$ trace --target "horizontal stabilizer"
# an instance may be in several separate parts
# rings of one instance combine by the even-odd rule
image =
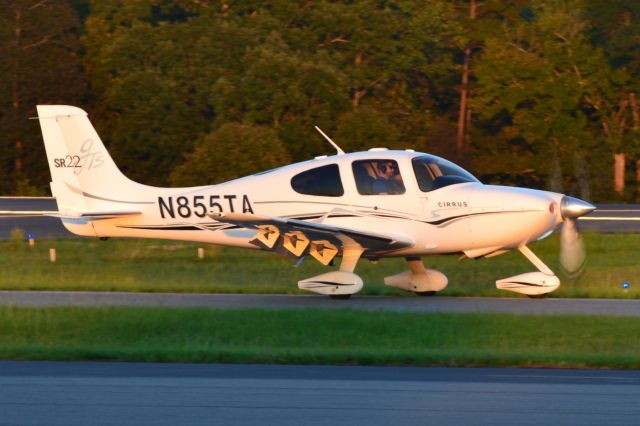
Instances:
[[[7,210],[5,211],[0,211],[0,217],[26,216],[46,216],[56,214],[59,212],[57,211],[17,211]]]
[[[49,214],[49,216],[64,218],[102,218],[121,217],[126,216],[139,215],[143,213],[141,211],[119,210],[114,210],[112,211],[88,211],[82,212],[68,211],[64,211],[56,212],[53,214]]]
[[[105,211],[88,211],[84,212],[68,211],[28,211],[0,211],[0,217],[40,217],[45,216],[66,219],[90,218],[99,219],[104,219],[136,215],[142,214],[142,211],[127,211],[123,210]]]

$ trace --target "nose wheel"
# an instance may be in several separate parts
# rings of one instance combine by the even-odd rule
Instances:
[[[346,300],[350,298],[351,296],[351,294],[342,294],[338,295],[334,294],[329,296],[331,299],[338,300]]]
[[[529,295],[527,296],[531,299],[543,299],[547,297],[548,293],[542,293],[544,294],[534,295]]]
[[[435,296],[437,292],[435,291],[423,291],[419,292],[414,292],[417,296],[424,297],[428,297]]]
[[[522,246],[518,250],[538,268],[539,272],[531,272],[518,275],[496,281],[496,288],[511,291],[529,296],[531,298],[543,298],[547,294],[557,289],[560,284],[559,278],[526,246]]]

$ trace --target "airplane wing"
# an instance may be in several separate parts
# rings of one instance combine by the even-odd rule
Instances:
[[[242,213],[210,213],[209,217],[221,222],[229,223],[245,228],[257,229],[259,232],[252,242],[270,249],[274,247],[282,235],[284,248],[299,257],[310,244],[310,253],[317,258],[314,254],[314,244],[321,244],[320,253],[326,248],[336,253],[341,248],[360,247],[366,251],[375,252],[387,252],[413,246],[414,241],[405,235],[364,231],[319,223],[280,217]]]

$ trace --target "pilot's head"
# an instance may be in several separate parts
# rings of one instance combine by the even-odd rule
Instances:
[[[380,174],[388,178],[392,176],[397,173],[397,166],[395,162],[389,161],[384,161],[379,164],[378,168],[380,172]]]

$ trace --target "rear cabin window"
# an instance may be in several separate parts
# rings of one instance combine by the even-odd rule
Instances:
[[[339,197],[344,195],[344,191],[337,163],[320,167],[305,171],[295,176],[291,180],[291,185],[294,190],[301,194],[319,196]]]
[[[396,195],[405,193],[405,187],[396,161],[385,159],[378,159],[374,160],[366,160],[356,161],[352,163],[352,167],[358,191],[361,195]]]

